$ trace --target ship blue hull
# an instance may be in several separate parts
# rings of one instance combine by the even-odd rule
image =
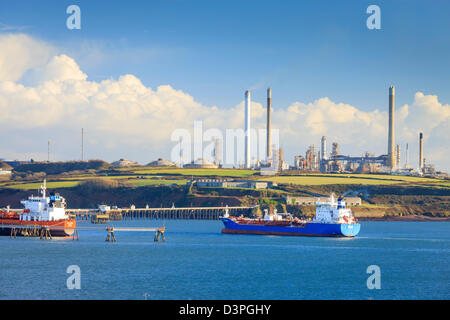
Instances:
[[[248,234],[271,235],[305,236],[314,236],[337,237],[354,237],[360,232],[360,224],[348,224],[326,223],[309,222],[302,226],[271,226],[261,225],[239,224],[228,218],[220,218],[226,227],[222,229],[222,233],[237,234]]]

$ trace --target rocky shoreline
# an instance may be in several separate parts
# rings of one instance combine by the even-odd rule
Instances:
[[[445,222],[450,221],[450,217],[437,217],[418,215],[412,215],[408,216],[394,216],[372,217],[357,217],[358,221],[405,221],[414,222],[433,221],[438,221],[442,222],[443,221]]]

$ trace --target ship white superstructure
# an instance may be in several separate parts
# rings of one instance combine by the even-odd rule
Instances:
[[[346,207],[344,199],[340,197],[337,202],[333,193],[330,197],[328,202],[316,202],[316,215],[314,220],[315,222],[330,223],[351,223],[355,221],[351,209]]]
[[[69,218],[65,212],[65,206],[66,204],[65,199],[58,194],[50,194],[50,196],[47,196],[46,191],[46,181],[45,179],[40,189],[41,196],[31,196],[26,200],[22,200],[21,203],[25,208],[23,212],[20,216],[20,220],[27,221],[52,221],[65,220]]]

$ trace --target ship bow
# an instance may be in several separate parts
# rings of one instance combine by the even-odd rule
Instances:
[[[349,237],[353,237],[357,235],[359,233],[360,229],[360,225],[359,223],[357,224],[341,224],[341,232],[343,236]]]

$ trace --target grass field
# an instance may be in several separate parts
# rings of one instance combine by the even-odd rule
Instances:
[[[56,181],[54,182],[47,182],[47,188],[52,189],[63,188],[67,188],[74,187],[78,185],[80,181]],[[26,190],[30,189],[34,189],[38,190],[40,187],[42,183],[41,182],[38,182],[34,183],[21,183],[10,185],[4,186],[5,188],[16,189],[22,189]]]
[[[277,182],[279,184],[290,184],[310,186],[325,185],[342,185],[346,184],[371,185],[394,185],[398,184],[431,188],[450,189],[450,180],[444,180],[420,177],[374,174],[332,174],[310,173],[303,173],[295,175],[265,176],[256,175],[259,171],[238,169],[183,169],[177,168],[129,167],[117,169],[109,175],[101,174],[102,175],[56,176],[52,176],[48,178],[51,181],[47,184],[49,188],[68,188],[76,186],[82,181],[98,178],[120,180],[139,186],[164,185],[168,185],[173,184],[182,185],[186,184],[190,176],[211,177],[217,176],[222,177],[231,177],[244,179],[252,177],[254,179]],[[38,189],[41,182],[5,181],[0,182],[0,188],[25,189]],[[142,180],[141,176],[147,177]]]
[[[173,184],[178,185],[184,185],[186,184],[188,180],[184,179],[174,180],[166,179],[168,180],[150,179],[131,179],[126,181],[133,184],[138,187],[144,186],[155,185],[169,185]]]
[[[262,177],[259,179],[276,182],[280,184],[314,185],[343,184],[383,185],[389,185],[409,183],[415,185],[422,185],[432,187],[450,187],[450,182],[447,180],[439,180],[427,178],[403,176],[379,175],[363,175],[331,174],[327,174],[319,175],[316,174],[312,175],[281,176],[267,177]]]
[[[180,185],[185,185],[188,180],[186,179],[135,179],[131,178],[131,179],[126,178],[122,181],[135,185],[137,187],[145,186],[158,185],[169,185],[173,184]],[[92,179],[97,177],[90,177],[92,178],[80,179],[72,178],[72,179],[57,181],[53,181],[47,182],[47,188],[52,189],[67,188],[76,187],[79,183],[88,179]],[[41,182],[37,182],[25,183],[20,182],[2,186],[0,184],[0,188],[18,189],[27,190],[37,190],[41,187]],[[113,179],[117,179],[119,177],[110,177]]]
[[[157,174],[173,175],[196,176],[213,176],[234,177],[243,178],[251,176],[257,173],[257,171],[250,170],[236,169],[184,169],[176,168],[172,169],[168,168],[162,169],[157,169],[150,167],[148,168],[144,168],[132,169],[128,168],[128,170],[120,169],[118,170],[121,171],[131,172],[135,174],[152,174],[159,175]]]
[[[291,176],[303,177],[303,176],[312,177],[316,177],[320,178],[325,177],[350,178],[359,179],[387,180],[390,180],[406,182],[441,182],[446,180],[435,179],[413,176],[392,175],[382,174],[364,174],[344,173],[340,174],[332,173],[329,174],[325,173],[302,173],[304,174],[293,175]],[[282,176],[289,176],[291,175],[279,175]]]
[[[366,203],[363,203],[357,207],[359,208],[376,209],[385,209],[389,207],[390,206],[385,205],[375,204]]]

